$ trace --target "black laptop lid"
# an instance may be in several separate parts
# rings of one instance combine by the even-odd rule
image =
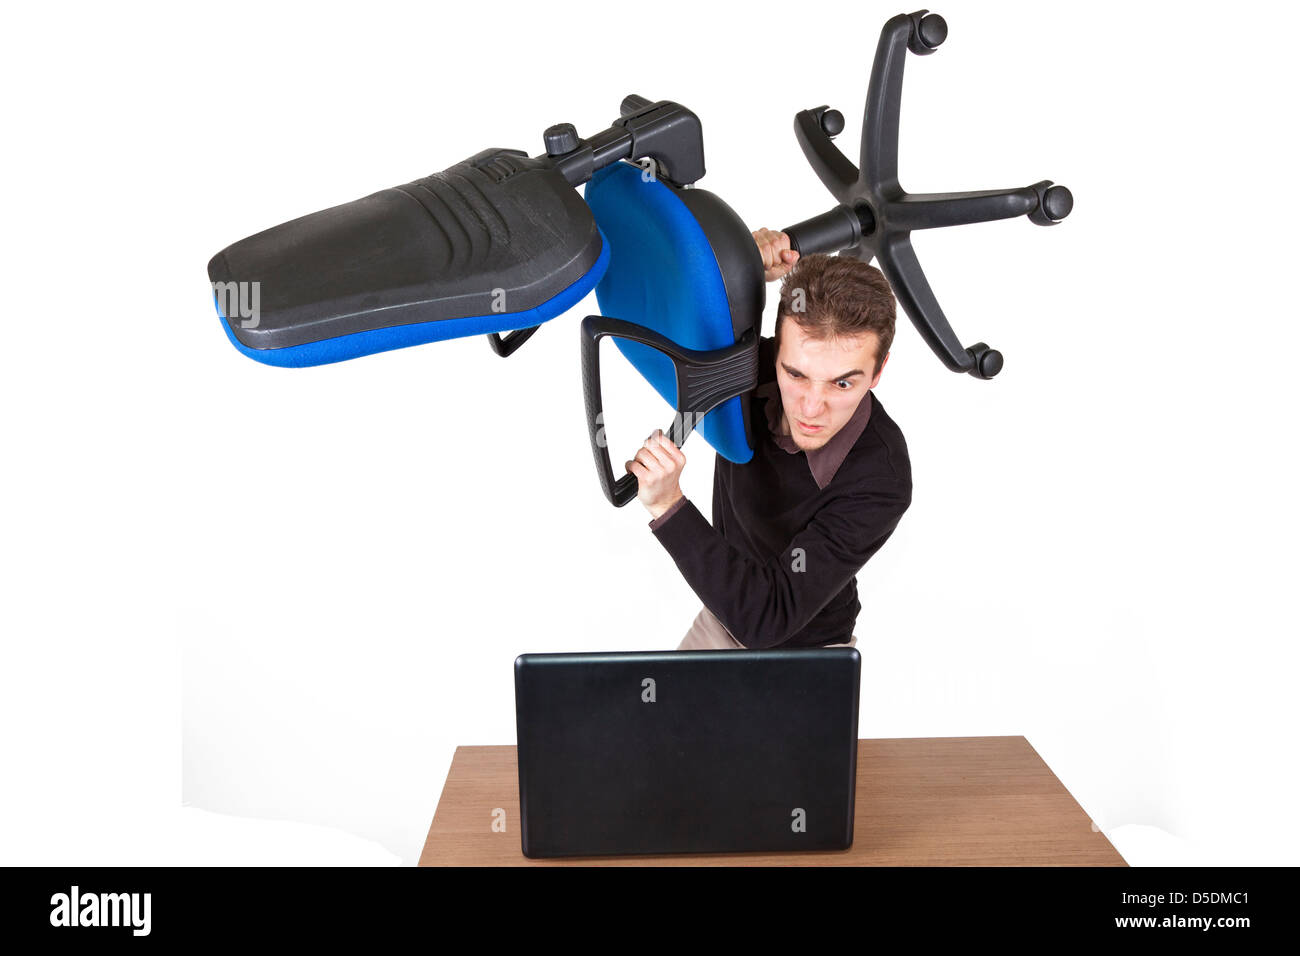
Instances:
[[[813,648],[797,650],[643,652],[521,655],[515,662],[516,703],[523,853],[531,857],[698,852],[786,851],[844,849],[852,845],[860,656],[854,648]]]

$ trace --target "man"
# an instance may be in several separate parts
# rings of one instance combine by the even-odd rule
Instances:
[[[686,457],[668,437],[656,430],[625,468],[638,479],[638,498],[652,515],[650,527],[704,605],[678,649],[852,646],[859,611],[855,575],[891,535],[911,501],[910,463],[903,435],[871,390],[878,384],[892,344],[896,309],[892,292],[879,270],[855,258],[814,255],[800,258],[784,233],[761,229],[753,234],[762,254],[767,282],[783,277],[774,338],[760,338],[758,385],[752,396],[755,448],[752,460],[740,466],[716,456],[711,525],[678,487]]]

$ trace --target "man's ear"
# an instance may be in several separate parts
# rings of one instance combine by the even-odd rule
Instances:
[[[869,387],[874,389],[877,385],[880,379],[886,364],[887,364],[890,353],[886,353],[886,355],[882,361],[880,367]]]

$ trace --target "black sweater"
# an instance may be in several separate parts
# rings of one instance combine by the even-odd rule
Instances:
[[[760,383],[751,397],[751,427],[755,442],[754,457],[741,466],[716,455],[711,525],[690,500],[684,498],[649,525],[696,594],[737,640],[748,648],[819,646],[850,641],[860,609],[855,575],[891,535],[911,501],[911,467],[903,435],[874,394],[869,392],[844,428],[810,456],[776,431],[781,419],[773,339],[760,341]]]

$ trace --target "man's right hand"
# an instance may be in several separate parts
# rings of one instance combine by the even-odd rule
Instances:
[[[761,228],[752,234],[762,257],[765,281],[771,282],[784,277],[793,267],[800,254],[792,249],[787,233]]]

